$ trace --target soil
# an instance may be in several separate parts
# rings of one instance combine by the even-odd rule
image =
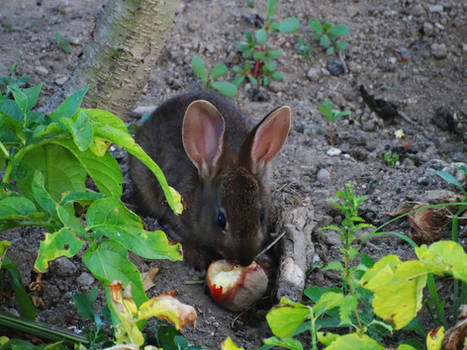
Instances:
[[[456,188],[435,175],[434,170],[448,171],[466,186],[466,178],[454,167],[466,163],[467,113],[467,4],[458,0],[427,1],[378,0],[328,1],[278,1],[277,19],[293,16],[300,20],[302,27],[298,34],[275,34],[271,43],[283,52],[277,64],[285,79],[259,91],[249,84],[241,86],[235,102],[258,120],[276,106],[289,105],[293,111],[293,125],[286,145],[276,160],[274,176],[275,200],[285,213],[300,207],[303,235],[311,235],[315,253],[310,260],[325,263],[339,257],[339,236],[334,231],[318,231],[319,227],[342,221],[342,216],[329,202],[346,183],[354,183],[356,194],[368,197],[361,207],[360,215],[376,227],[389,219],[388,213],[404,202],[436,200],[442,190],[456,192]],[[12,64],[18,64],[18,73],[31,75],[30,85],[44,82],[39,105],[54,93],[71,74],[105,4],[104,0],[67,1],[63,0],[38,1],[2,1],[0,8],[0,76],[7,75]],[[209,68],[222,61],[230,67],[243,61],[234,47],[242,40],[245,30],[255,30],[255,18],[264,20],[266,2],[254,1],[255,8],[249,8],[246,1],[184,0],[181,4],[164,49],[137,106],[157,105],[176,93],[199,88],[199,81],[193,74],[190,63],[194,55],[201,56]],[[155,266],[161,268],[154,287],[147,292],[149,296],[176,289],[179,300],[195,306],[198,316],[197,328],[182,331],[191,343],[215,349],[227,336],[231,336],[237,345],[252,349],[260,346],[263,339],[271,335],[264,316],[275,300],[273,290],[253,308],[239,315],[222,309],[212,301],[203,283],[186,284],[201,277],[182,263],[170,263],[131,257],[142,273]],[[87,325],[71,306],[73,294],[87,292],[96,282],[82,265],[80,255],[71,259],[61,258],[51,264],[50,272],[42,276],[44,287],[40,295],[44,303],[38,310],[38,319],[49,324],[78,331]],[[336,76],[329,73],[328,64],[337,58],[326,54],[312,38],[310,29],[305,25],[311,17],[349,26],[348,46],[343,56],[349,72]],[[18,265],[26,285],[35,279],[32,268],[43,232],[40,228],[27,230],[11,230],[0,234],[0,238],[11,241],[9,255]],[[405,259],[413,257],[412,248],[402,240],[390,234],[370,240],[362,246],[364,252],[377,259],[386,254],[396,254]],[[394,103],[397,109],[414,122],[410,123],[400,117],[384,120],[364,106],[359,90],[360,84],[378,98]],[[327,98],[331,99],[335,108],[352,112],[335,123],[336,139],[334,148],[329,143],[328,126],[316,107]],[[339,283],[335,273],[309,269],[305,285],[329,285]],[[399,161],[394,168],[387,167],[381,158],[386,150],[403,147]],[[312,57],[304,59],[296,52],[296,40],[300,37],[312,43]],[[55,32],[70,40],[71,54],[66,54],[56,45]],[[2,310],[17,314],[13,298],[2,297]],[[407,234],[409,228],[407,221],[399,221],[387,229]],[[460,240],[465,248],[467,229],[464,225],[460,231]],[[125,154],[117,152],[117,157],[126,173]],[[402,130],[405,136],[401,139],[395,136],[396,130]],[[457,120],[455,127],[446,120],[455,116]]]

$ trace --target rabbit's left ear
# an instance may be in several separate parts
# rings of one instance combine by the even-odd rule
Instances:
[[[255,174],[261,174],[266,166],[278,153],[287,139],[291,124],[291,108],[287,106],[282,106],[269,113],[250,133],[242,146],[241,157],[242,162],[247,164],[248,168]]]
[[[185,113],[182,130],[182,138],[185,151],[190,159],[197,169],[201,177],[206,178],[212,175],[218,163],[223,151],[224,145],[224,139],[225,123],[224,119],[216,107],[209,102],[204,100],[198,100],[191,103],[188,107]]]

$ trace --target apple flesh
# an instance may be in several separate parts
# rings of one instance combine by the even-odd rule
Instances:
[[[223,307],[231,311],[243,311],[260,298],[265,293],[268,283],[268,278],[265,272],[264,268],[254,262],[250,266],[244,267],[230,263],[225,260],[212,262],[207,271],[207,278],[209,289],[214,300]]]

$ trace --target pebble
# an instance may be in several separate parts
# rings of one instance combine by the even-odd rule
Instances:
[[[312,68],[309,69],[307,73],[307,78],[312,81],[317,81],[319,78],[320,74],[320,70],[312,67]]]
[[[431,51],[433,56],[438,59],[443,59],[447,57],[447,49],[445,44],[437,44],[435,43],[431,45]]]
[[[45,67],[41,66],[36,66],[35,68],[34,66],[34,71],[38,74],[44,76],[45,76],[49,73],[47,69]]]
[[[331,75],[336,76],[337,76],[341,75],[345,73],[345,69],[344,66],[341,61],[336,59],[337,60],[330,61],[327,65],[327,69]]]
[[[429,11],[432,13],[440,13],[440,15],[443,11],[443,6],[441,5],[432,5],[428,7]]]
[[[421,185],[425,186],[429,185],[430,182],[428,177],[424,176],[417,178],[417,183]]]
[[[55,80],[55,83],[60,86],[62,86],[68,79],[68,77],[66,76],[61,76]]]
[[[77,279],[78,284],[84,287],[90,287],[95,281],[94,277],[90,274],[86,272],[83,272]]]
[[[411,10],[411,14],[417,17],[422,16],[424,16],[426,13],[425,9],[421,4],[417,4],[413,6]]]
[[[327,183],[331,180],[331,176],[328,170],[327,170],[323,168],[319,170],[316,177],[319,182],[323,183]]]
[[[77,267],[71,260],[66,257],[60,257],[55,260],[51,265],[51,266],[53,270],[57,275],[62,277],[71,276],[76,272],[77,268]]]
[[[426,21],[423,25],[422,30],[425,35],[430,36],[434,34],[434,27],[431,23],[427,22]]]
[[[331,147],[326,153],[327,155],[332,156],[337,156],[341,154],[342,152],[341,150],[337,148]]]

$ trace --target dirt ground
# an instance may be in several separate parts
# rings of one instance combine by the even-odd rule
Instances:
[[[259,98],[250,85],[243,85],[235,99],[238,105],[259,120],[275,106],[290,105],[293,111],[293,125],[287,143],[275,163],[274,182],[276,203],[287,211],[303,206],[302,215],[315,249],[313,261],[330,261],[339,257],[339,236],[333,231],[319,231],[318,227],[341,222],[342,216],[328,201],[347,183],[354,183],[357,194],[368,198],[362,205],[360,215],[376,227],[389,219],[388,213],[405,201],[423,201],[438,199],[441,190],[457,191],[435,174],[434,170],[448,171],[466,185],[466,179],[454,167],[466,163],[467,113],[467,4],[460,0],[423,1],[383,0],[326,1],[279,0],[276,19],[294,16],[300,20],[301,30],[296,34],[274,36],[273,44],[284,52],[276,69],[284,74],[284,82],[272,82],[270,88],[260,90]],[[7,75],[12,64],[18,64],[19,73],[31,75],[31,84],[44,83],[39,103],[43,102],[61,86],[74,69],[106,1],[18,0],[0,2],[0,76]],[[254,18],[265,18],[265,1],[253,1],[255,8],[249,8],[246,1],[184,0],[181,4],[165,47],[141,98],[139,106],[155,105],[180,92],[199,88],[199,82],[192,72],[190,61],[195,54],[201,56],[210,68],[223,61],[230,67],[242,60],[234,46],[243,39],[245,29],[255,30]],[[212,302],[203,283],[188,283],[200,278],[183,264],[149,261],[134,257],[134,261],[143,272],[154,266],[160,267],[155,286],[147,292],[151,296],[174,289],[182,301],[195,306],[199,320],[195,329],[186,329],[183,334],[192,343],[215,349],[226,336],[231,336],[238,345],[251,349],[259,347],[263,339],[271,335],[264,317],[273,300],[274,290],[254,308],[240,315],[223,310]],[[72,259],[62,258],[51,264],[50,272],[44,275],[43,307],[39,309],[39,320],[77,331],[85,325],[71,305],[73,294],[88,291],[97,281],[84,269],[78,256]],[[337,76],[331,75],[327,67],[336,57],[326,55],[313,39],[306,24],[311,17],[347,25],[350,31],[344,56],[349,72]],[[7,239],[13,244],[8,254],[19,266],[26,284],[34,279],[32,267],[43,233],[40,229],[0,232],[0,239]],[[392,253],[408,259],[413,251],[403,240],[387,235],[365,243],[363,251],[375,258]],[[393,102],[413,123],[398,117],[385,121],[365,107],[359,92],[360,84],[379,98]],[[334,148],[329,145],[328,126],[316,107],[327,98],[331,99],[335,107],[351,111],[351,115],[336,122],[337,138]],[[308,273],[307,286],[337,284],[337,274],[318,270]],[[403,147],[409,145],[394,168],[387,167],[381,158],[388,148]],[[312,42],[313,56],[303,60],[294,47],[299,36]],[[68,55],[56,46],[55,32],[69,39],[72,50]],[[2,297],[2,309],[16,314],[13,299]],[[406,221],[393,224],[389,229],[407,234],[409,227]],[[124,153],[116,153],[123,170],[127,172]],[[465,248],[467,228],[461,227],[460,239]],[[458,118],[455,127],[449,127],[446,115]],[[405,138],[396,138],[395,132],[402,129]],[[448,113],[437,113],[441,107]]]

